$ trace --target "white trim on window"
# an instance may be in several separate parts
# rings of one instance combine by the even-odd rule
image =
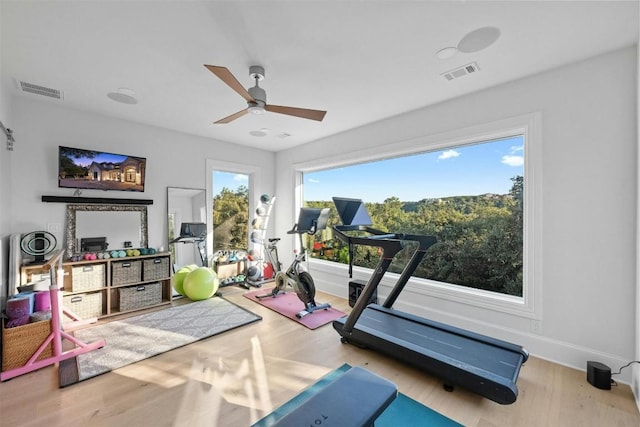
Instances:
[[[207,227],[208,231],[207,246],[207,254],[213,255],[213,233],[211,219],[211,215],[213,211],[213,171],[244,174],[248,176],[249,215],[256,210],[256,201],[258,198],[256,194],[255,184],[256,175],[260,172],[260,168],[249,165],[217,160],[206,158],[206,183],[205,187],[206,191]],[[247,236],[247,243],[249,240],[249,233]],[[250,233],[250,227],[248,232]]]
[[[541,319],[541,283],[542,277],[541,254],[541,199],[541,191],[542,185],[539,166],[542,158],[541,114],[537,112],[433,135],[427,135],[400,142],[385,142],[369,149],[365,153],[357,152],[343,153],[292,165],[296,174],[295,209],[300,209],[303,200],[302,173],[311,172],[383,159],[439,150],[509,137],[523,134],[525,143],[524,185],[523,266],[523,296],[517,297],[418,278],[411,278],[406,287],[408,291],[534,319]],[[314,270],[333,270],[331,261],[312,260]],[[384,286],[388,277],[392,279],[395,274],[387,273],[380,285]]]

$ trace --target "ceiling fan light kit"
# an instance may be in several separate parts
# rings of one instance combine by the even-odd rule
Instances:
[[[246,90],[226,67],[208,65],[204,64],[206,68],[219,78],[247,101],[247,108],[239,111],[215,122],[215,124],[226,124],[243,116],[248,113],[257,114],[261,114],[267,111],[302,118],[318,121],[323,121],[326,111],[284,106],[273,105],[267,104],[267,99],[265,90],[259,87],[259,81],[264,80],[265,72],[262,66],[255,65],[250,67],[249,72],[250,77],[255,80],[255,85]]]
[[[265,108],[257,103],[250,103],[248,107],[248,111],[253,114],[263,114],[265,110],[263,109]]]

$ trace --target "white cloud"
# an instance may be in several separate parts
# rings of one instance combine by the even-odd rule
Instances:
[[[446,159],[458,157],[460,154],[458,151],[454,150],[449,150],[442,152],[438,157],[438,159]]]
[[[240,174],[235,174],[233,178],[234,181],[247,181],[248,179],[248,175]]]
[[[504,155],[502,158],[501,163],[502,163],[509,166],[522,166],[524,163],[524,158],[523,156],[513,155]]]
[[[317,179],[311,178],[307,181],[310,183],[318,183],[321,182]]]
[[[520,145],[522,146],[512,146],[510,147],[511,151],[511,153],[516,153],[514,152],[522,151],[524,150],[524,146]]]

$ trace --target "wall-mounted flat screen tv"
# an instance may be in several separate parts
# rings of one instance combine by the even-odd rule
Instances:
[[[63,188],[109,190],[143,192],[145,184],[146,158],[100,151],[61,146],[59,146],[58,165],[58,187]]]

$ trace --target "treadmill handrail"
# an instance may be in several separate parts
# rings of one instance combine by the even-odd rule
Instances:
[[[388,233],[365,225],[334,225],[333,228],[338,238],[343,242],[348,244],[348,251],[349,257],[348,272],[350,279],[352,276],[353,258],[354,253],[353,249],[354,245],[358,245],[375,246],[380,247],[383,251],[383,258],[385,255],[391,258],[403,248],[403,241],[400,239],[401,235]],[[371,234],[368,236],[354,236],[346,233],[350,231],[363,231]],[[375,240],[373,237],[377,237]]]
[[[437,240],[434,236],[407,234],[388,233],[368,226],[360,225],[343,226],[337,225],[333,227],[339,238],[349,244],[350,260],[349,258],[350,276],[352,263],[351,248],[353,244],[379,247],[383,250],[380,259],[368,281],[362,291],[346,321],[343,330],[350,334],[361,315],[390,265],[393,258],[404,246],[404,241],[417,241],[418,245],[411,258],[403,270],[397,282],[384,303],[384,307],[391,308],[400,293],[423,258],[426,252]],[[351,236],[346,233],[349,231],[365,231],[373,236]]]
[[[390,233],[373,228],[369,226],[359,225],[343,226],[345,225],[334,225],[333,228],[337,233],[337,237],[345,243],[372,246],[376,246],[392,250],[397,249],[396,252],[402,249],[402,242],[404,239],[404,234]],[[346,233],[350,231],[363,231],[371,234],[369,236],[353,236]]]

